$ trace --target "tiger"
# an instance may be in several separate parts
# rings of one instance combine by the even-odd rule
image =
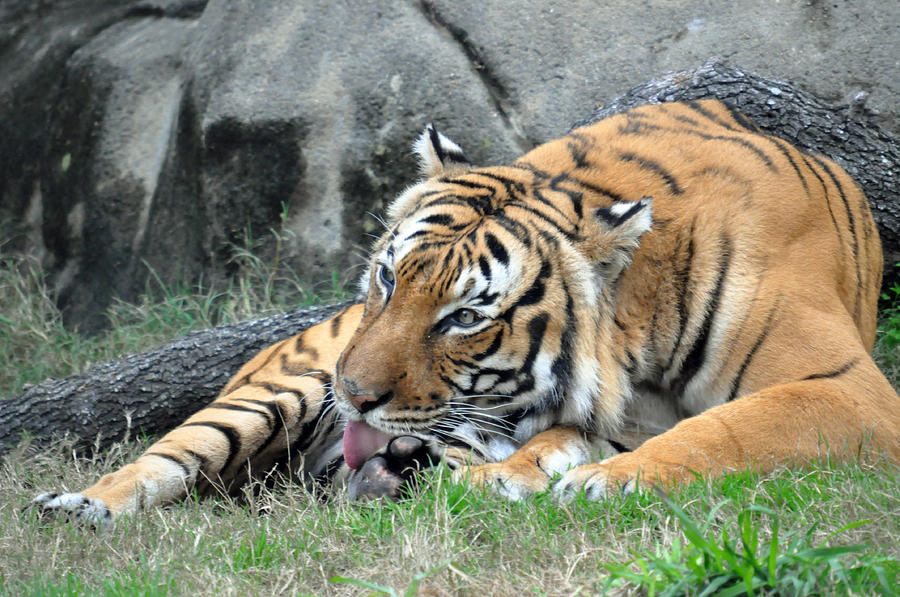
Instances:
[[[514,501],[545,491],[565,501],[581,495],[592,501],[653,486],[664,490],[699,477],[713,478],[746,468],[760,472],[856,458],[861,449],[873,449],[889,461],[900,461],[900,397],[872,360],[882,263],[880,240],[864,194],[837,164],[766,133],[740,112],[716,100],[644,105],[610,117],[532,149],[508,165],[475,167],[458,144],[429,124],[414,144],[422,176],[391,202],[361,283],[366,299],[323,322],[262,351],[238,371],[215,400],[150,446],[140,457],[79,493],[41,493],[33,502],[40,512],[101,523],[180,499],[190,493],[239,487],[256,473],[286,469],[293,479],[329,481],[352,497],[402,497],[424,467],[446,465],[458,481],[489,488]]]

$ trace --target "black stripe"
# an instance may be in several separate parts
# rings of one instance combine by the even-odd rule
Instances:
[[[547,324],[549,320],[549,314],[544,312],[531,319],[527,325],[527,329],[529,337],[529,351],[523,364],[522,369],[529,372],[531,369],[543,342],[543,338],[547,328]]]
[[[399,269],[397,278],[410,279],[415,278],[420,273],[434,264],[434,260],[430,258],[421,258],[421,257],[415,260],[404,260],[404,262]]]
[[[673,175],[657,162],[648,158],[629,152],[619,152],[618,156],[623,161],[637,164],[640,169],[644,171],[656,174],[664,180],[666,185],[674,195],[680,195],[684,192]]]
[[[553,219],[548,215],[536,209],[528,203],[522,202],[510,204],[509,207],[521,209],[534,217],[544,221],[551,226],[560,234],[564,236],[571,241],[579,241],[583,239],[578,235],[573,222],[567,221],[570,229],[568,229],[558,222]],[[546,238],[544,235],[541,236]]]
[[[276,401],[272,400],[269,401],[243,398],[233,398],[232,400],[243,402],[245,403],[257,405],[267,409],[270,415],[270,421],[274,422],[278,419],[278,415],[280,411],[280,406]]]
[[[517,307],[529,306],[538,303],[543,299],[545,292],[545,284],[543,280],[549,277],[552,272],[552,266],[549,261],[543,260],[540,272],[536,276],[532,285],[516,302]]]
[[[481,361],[494,354],[497,352],[502,344],[503,336],[503,328],[501,327],[489,346],[485,351],[477,354],[473,354],[471,358],[476,361]]]
[[[490,282],[492,278],[489,264],[486,258],[482,254],[478,259],[478,265],[482,275],[486,281]]]
[[[696,120],[687,116],[681,115],[673,115],[672,118],[680,122],[688,124],[694,127],[700,127],[702,126],[699,121]],[[658,131],[659,127],[656,127]]]
[[[302,393],[300,390],[279,384],[275,384],[268,382],[255,382],[247,384],[252,387],[256,387],[264,389],[274,394],[288,393],[296,396]],[[318,370],[312,370],[307,372],[306,377],[312,377],[318,379],[315,374],[321,374],[322,372]]]
[[[181,459],[175,456],[169,454],[165,454],[156,452],[146,452],[143,456],[153,456],[165,459],[170,461],[178,465],[182,470],[186,478],[191,476],[191,471]]]
[[[745,128],[754,133],[759,133],[761,132],[758,126],[744,114],[726,102],[722,102],[722,104],[728,111],[732,117],[741,127]]]
[[[696,217],[692,222],[689,233],[689,237],[685,260],[682,265],[675,274],[674,282],[676,286],[676,292],[678,296],[677,309],[677,314],[679,318],[679,329],[673,347],[666,364],[662,370],[667,372],[672,367],[675,357],[681,345],[689,316],[687,308],[687,290],[689,286],[690,277],[694,255],[694,233],[696,222]],[[654,324],[653,329],[657,328]]]
[[[678,134],[692,135],[705,140],[718,141],[724,141],[738,144],[754,153],[770,170],[777,173],[778,169],[766,152],[765,152],[749,141],[741,137],[725,135],[713,135],[701,132],[702,131],[686,128],[673,128],[658,126],[652,128],[657,131],[668,132]]]
[[[442,182],[470,189],[486,191],[483,195],[466,195],[465,197],[453,196],[459,203],[472,209],[482,216],[490,214],[494,211],[494,205],[491,200],[497,191],[492,187],[484,184],[462,179],[441,179]],[[441,204],[438,200],[428,204],[428,207],[435,205]]]
[[[445,156],[445,154],[440,142],[440,138],[437,129],[432,122],[428,127],[428,131],[431,145],[434,150],[439,161],[443,163]]]
[[[466,389],[462,387],[458,384],[451,378],[443,374],[439,374],[439,378],[449,387],[457,394],[463,394],[467,393]]]
[[[503,185],[509,198],[518,197],[522,197],[526,195],[526,189],[523,183],[516,180],[495,174],[491,172],[481,171],[477,171],[475,174],[494,180]]]
[[[263,363],[257,368],[243,376],[239,381],[235,382],[231,391],[233,391],[239,387],[245,385],[253,375],[264,368],[274,359],[280,354],[280,347],[291,340],[289,338],[272,345],[272,351]]]
[[[476,296],[472,298],[473,305],[478,305],[485,306],[492,305],[496,302],[500,295],[498,292],[490,293],[486,290],[480,293]]]
[[[830,372],[813,374],[802,379],[801,381],[805,381],[817,379],[828,379],[837,377],[845,374],[848,372],[857,364],[858,360],[854,359],[836,370]]]
[[[719,303],[732,260],[732,246],[730,238],[723,233],[721,240],[722,248],[717,279],[707,307],[703,322],[695,339],[692,347],[681,367],[681,373],[673,387],[675,394],[682,395],[685,388],[703,365],[710,332],[714,318],[718,310]]]
[[[753,346],[744,359],[735,377],[732,382],[731,389],[727,401],[731,401],[736,398],[741,386],[743,376],[752,359],[767,337],[770,332],[778,304],[770,310],[763,329]]]
[[[484,237],[487,247],[494,258],[506,267],[509,262],[509,256],[507,251],[497,238],[497,237],[490,233],[485,233]]]
[[[800,152],[801,161],[802,160],[807,168],[818,180],[822,188],[826,206],[829,212],[834,227],[839,239],[841,238],[841,232],[832,209],[827,186],[824,180],[808,161],[806,155]]]
[[[551,367],[551,371],[554,376],[554,381],[559,391],[550,394],[551,402],[551,407],[559,407],[561,402],[567,394],[571,379],[571,373],[573,366],[574,341],[576,334],[577,323],[574,311],[574,302],[568,287],[563,280],[563,291],[566,297],[566,321],[560,342],[560,352]]]
[[[577,134],[571,134],[567,140],[566,145],[575,168],[579,169],[588,167],[587,156],[588,144],[582,136]]]
[[[860,317],[860,303],[862,284],[861,270],[859,260],[859,243],[853,214],[843,187],[831,169],[826,162],[813,155],[811,157],[816,163],[822,167],[829,176],[837,189],[846,211],[848,222],[849,231],[851,236],[853,257],[856,273],[856,291],[854,311],[854,320],[858,322]]]
[[[736,129],[726,122],[721,120],[718,116],[707,110],[696,101],[694,100],[684,102],[685,105],[714,123],[730,130],[734,130]]]
[[[339,335],[341,322],[348,309],[345,309],[332,318],[330,328],[331,337],[335,338]]]
[[[240,450],[241,444],[240,436],[237,430],[233,427],[228,425],[212,422],[207,422],[194,422],[184,423],[179,427],[207,427],[218,431],[224,435],[227,440],[229,445],[228,456],[222,467],[217,471],[220,473],[225,472],[230,466]],[[209,471],[211,475],[213,471]]]
[[[285,422],[285,416],[281,405],[276,402],[267,403],[272,413],[273,421],[270,432],[266,439],[261,443],[256,454],[264,453],[274,441],[279,433],[284,428]],[[305,413],[305,400],[300,400],[303,407],[301,411]]]
[[[507,216],[502,212],[494,215],[492,218],[496,223],[507,231],[527,248],[531,247],[532,243],[529,231],[526,227],[516,220]]]
[[[446,226],[449,226],[454,223],[454,219],[451,215],[443,213],[439,213],[430,215],[418,221],[421,223],[428,224],[434,224]]]
[[[708,135],[694,131],[684,131],[708,140],[716,140],[732,142],[740,145],[757,155],[766,165],[770,170],[777,173],[778,169],[768,155],[762,150],[750,142],[740,137],[733,137],[721,135]]]
[[[567,196],[572,204],[572,208],[576,219],[581,219],[583,216],[583,193],[579,190],[565,188],[560,184],[570,180],[567,174],[561,174],[550,180],[550,188],[555,191],[562,193]]]
[[[592,192],[608,197],[616,202],[626,201],[625,197],[613,191],[579,179],[574,177],[570,177],[571,179]]]
[[[273,423],[271,416],[267,413],[251,408],[233,404],[218,402],[210,404],[205,408],[210,409],[218,409],[235,411],[240,412],[256,414],[265,419],[268,425],[272,425]]]
[[[307,346],[304,343],[304,334],[300,333],[296,338],[294,344],[294,351],[299,354],[308,355],[310,359],[314,360],[314,361],[319,359],[319,353],[315,347]]]
[[[530,199],[536,201],[540,204],[545,206],[566,220],[571,220],[571,215],[566,213],[552,200],[545,197],[544,194],[545,189],[535,188],[532,192]],[[527,202],[527,199],[523,200]]]
[[[191,450],[185,450],[185,454],[186,454],[195,459],[198,465],[198,472],[209,472],[209,460],[204,456],[198,453]]]
[[[621,453],[630,452],[632,451],[616,440],[610,439],[605,440],[615,449]]]
[[[782,140],[776,137],[768,136],[767,138],[772,141],[788,161],[800,180],[804,188],[805,192],[809,195],[809,188],[805,177],[790,154],[790,146]]]

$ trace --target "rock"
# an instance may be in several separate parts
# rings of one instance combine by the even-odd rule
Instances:
[[[222,0],[86,0],[82,2],[7,0],[0,5],[0,222],[5,249],[30,250],[43,258],[68,324],[90,332],[105,326],[103,312],[113,297],[135,300],[153,275],[169,286],[178,282],[215,284],[234,274],[235,247],[250,243],[265,259],[275,256],[311,283],[338,271],[347,281],[356,277],[371,234],[381,227],[372,216],[417,175],[409,144],[431,120],[480,163],[498,163],[568,130],[570,124],[635,85],[667,71],[693,68],[714,54],[761,74],[789,80],[832,103],[850,103],[896,133],[899,90],[894,52],[900,5],[877,0],[831,3],[747,2],[740,5],[678,1],[637,6],[632,2],[463,2],[447,0],[365,3]],[[853,128],[834,132],[852,144]]]
[[[69,57],[62,93],[50,121],[50,138],[42,181],[45,243],[60,265],[55,281],[59,302],[71,320],[91,325],[113,296],[135,297],[144,289],[148,266],[169,280],[203,270],[204,257],[201,238],[194,233],[203,229],[203,206],[184,188],[172,189],[171,180],[178,170],[176,145],[185,79],[183,60],[197,21],[142,17],[116,23],[99,34]]]
[[[366,212],[383,213],[385,204],[417,177],[417,167],[410,153],[411,142],[432,118],[472,149],[472,159],[501,159],[514,157],[523,149],[510,134],[462,52],[431,25],[424,14],[409,3],[320,3],[314,11],[308,3],[276,2],[266,3],[212,2],[201,18],[190,101],[199,116],[198,133],[203,142],[199,178],[213,226],[208,243],[212,252],[224,252],[229,243],[240,243],[248,225],[258,234],[278,224],[280,214],[287,212],[288,251],[303,258],[297,264],[306,276],[322,279],[334,268],[360,261],[350,251],[364,252],[368,245],[365,234],[380,231],[380,224]]]

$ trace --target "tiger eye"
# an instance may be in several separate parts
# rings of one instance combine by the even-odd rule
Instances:
[[[380,276],[383,282],[384,282],[388,285],[394,285],[395,281],[395,275],[393,271],[386,266],[381,266]]]
[[[462,309],[457,312],[455,319],[460,323],[464,325],[471,325],[475,323],[477,319],[475,312],[469,309]]]

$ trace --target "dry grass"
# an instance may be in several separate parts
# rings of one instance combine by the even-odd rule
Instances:
[[[63,377],[79,373],[93,363],[111,360],[122,355],[139,352],[183,336],[192,331],[276,313],[302,306],[343,300],[348,293],[336,274],[328,284],[305,285],[290,271],[272,264],[266,264],[246,250],[238,250],[235,258],[238,272],[229,284],[221,288],[191,287],[187,285],[168,286],[157,278],[153,279],[138,302],[134,304],[117,301],[108,309],[109,329],[105,334],[87,338],[63,326],[62,317],[53,300],[43,272],[34,259],[4,254],[0,243],[0,398],[18,394],[26,384],[37,383],[49,377]]]
[[[686,543],[679,521],[657,495],[645,494],[598,503],[558,504],[545,495],[522,503],[508,503],[489,494],[448,483],[438,472],[417,496],[403,503],[350,504],[340,498],[327,504],[297,485],[281,484],[241,499],[215,498],[189,501],[119,521],[112,529],[95,531],[58,521],[40,524],[33,512],[21,509],[39,490],[50,488],[77,490],[93,482],[101,474],[133,458],[144,446],[139,442],[105,451],[91,459],[74,459],[65,443],[43,451],[24,444],[4,458],[0,472],[0,594],[100,594],[353,595],[374,593],[355,584],[332,581],[336,576],[375,583],[403,594],[418,575],[424,575],[416,595],[564,595],[601,593],[609,576],[604,565],[630,561],[638,554],[666,553],[675,540]],[[714,538],[725,532],[736,537],[736,514],[751,505],[767,507],[779,513],[782,533],[802,533],[814,524],[813,544],[828,540],[833,544],[861,543],[870,546],[860,557],[886,565],[890,575],[900,573],[900,472],[895,468],[854,463],[802,472],[784,472],[761,478],[745,472],[714,483],[697,482],[672,496]],[[773,521],[762,515],[754,524],[762,537],[770,536]],[[833,532],[862,519],[872,521],[830,538]],[[828,583],[816,587],[815,594],[831,594]]]

